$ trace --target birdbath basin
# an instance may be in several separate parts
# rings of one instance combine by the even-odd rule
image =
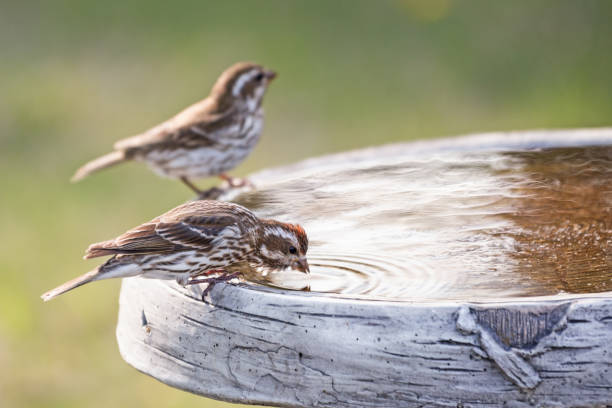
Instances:
[[[271,286],[240,282],[216,285],[202,303],[200,287],[183,288],[174,282],[133,278],[123,279],[117,335],[121,355],[129,364],[171,386],[220,400],[291,407],[448,407],[607,406],[612,400],[612,129],[598,129],[496,133],[385,146],[312,159],[290,166],[263,171],[250,177],[258,190],[222,197],[247,206],[260,216],[301,223],[309,234],[311,277],[285,272],[274,274]]]

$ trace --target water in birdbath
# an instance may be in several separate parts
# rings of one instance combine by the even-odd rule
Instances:
[[[612,291],[612,146],[543,149],[526,151],[444,151],[418,156],[407,153],[372,155],[371,159],[332,160],[279,173],[272,172],[259,180],[257,191],[242,194],[234,200],[251,208],[259,215],[303,224],[310,238],[309,260],[311,265],[310,287],[312,291],[371,298],[423,301],[452,300],[482,300],[514,297]],[[280,274],[274,284],[283,287],[304,286],[304,275]]]

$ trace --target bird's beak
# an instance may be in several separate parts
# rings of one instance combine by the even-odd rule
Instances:
[[[300,259],[294,262],[292,268],[293,269],[307,274],[310,273],[309,266],[309,265],[306,258],[300,258]]]
[[[270,81],[277,77],[277,73],[273,71],[269,70],[265,70],[264,73],[265,77]]]

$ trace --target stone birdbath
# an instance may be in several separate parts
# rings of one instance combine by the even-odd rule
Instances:
[[[200,287],[184,288],[173,282],[133,278],[123,279],[117,335],[121,356],[133,367],[171,386],[218,400],[289,407],[592,407],[612,405],[612,129],[597,129],[495,133],[423,142],[397,144],[307,160],[299,164],[260,172],[250,176],[258,190],[221,197],[246,205],[260,215],[302,223],[310,235],[311,277],[279,272],[270,286],[238,281],[216,285],[203,303]]]

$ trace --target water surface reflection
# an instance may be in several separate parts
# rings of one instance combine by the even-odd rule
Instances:
[[[440,152],[427,157],[387,156],[371,160],[329,162],[315,167],[268,175],[258,182],[259,191],[242,194],[235,201],[254,209],[260,216],[302,223],[310,236],[311,290],[315,291],[390,299],[425,300],[468,300],[523,296],[612,291],[612,147],[590,147],[498,152]],[[279,286],[304,285],[303,276],[295,277],[284,274],[276,278]]]

